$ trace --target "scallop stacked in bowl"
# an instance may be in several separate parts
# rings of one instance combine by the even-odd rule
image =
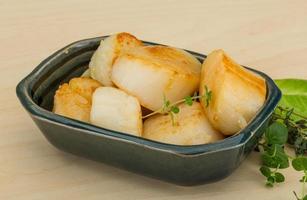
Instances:
[[[120,33],[111,36],[101,41],[100,45],[92,57],[88,69],[81,77],[75,78],[59,87],[54,98],[54,112],[61,115],[83,121],[109,129],[165,143],[180,145],[193,145],[209,143],[222,139],[226,136],[232,135],[243,129],[264,103],[266,92],[266,85],[264,79],[234,62],[222,49],[211,52],[203,64],[191,54],[178,48],[159,45],[146,46],[134,36],[128,33]],[[176,106],[176,113],[165,112],[164,108],[172,105]],[[184,101],[187,97],[193,101],[188,103]]]

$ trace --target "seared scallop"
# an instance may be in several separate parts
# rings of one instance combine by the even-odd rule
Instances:
[[[202,66],[200,89],[200,95],[205,95],[211,93],[211,99],[207,99],[207,101],[202,101],[202,105],[210,121],[214,127],[225,135],[231,135],[236,133],[246,126],[249,121],[254,117],[257,112],[262,106],[265,100],[266,94],[266,84],[264,79],[258,75],[246,69],[238,64],[225,54],[224,50],[216,50],[209,54]]]
[[[144,46],[131,49],[118,57],[113,66],[112,79],[116,86],[130,94],[138,98],[142,106],[152,110],[156,110],[162,107],[164,97],[173,102],[193,93],[198,89],[200,79],[201,63],[192,55],[186,51],[171,47],[161,46]]]
[[[72,78],[67,85],[67,83],[62,84],[56,92],[54,98],[54,104],[53,111],[54,113],[85,122],[89,122],[90,110],[91,110],[92,94],[96,89],[102,85],[98,81],[88,78]]]
[[[112,66],[116,59],[120,54],[126,50],[142,45],[142,42],[132,35],[128,33],[120,33],[118,34],[112,35],[105,39],[101,41],[100,45],[93,55],[89,64],[90,74],[92,78],[101,82],[105,86],[112,86],[113,84],[111,80],[111,76]]]
[[[142,118],[141,107],[137,99],[116,88],[110,87],[100,87],[94,92],[93,97],[90,119],[91,123],[98,126],[109,129],[133,135],[138,136],[142,136]]]
[[[191,106],[184,104],[180,104],[179,107],[180,111],[175,117],[175,124],[169,115],[164,115],[160,114],[149,118],[144,122],[144,128],[143,137],[148,139],[170,144],[183,145],[196,145],[200,144],[211,143],[223,139],[223,135],[214,129],[209,122],[199,102],[194,102]]]

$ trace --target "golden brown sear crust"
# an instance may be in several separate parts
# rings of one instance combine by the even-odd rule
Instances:
[[[81,77],[79,78],[74,78],[70,80],[68,84],[66,83],[62,84],[56,92],[54,98],[54,103],[53,112],[60,115],[78,120],[86,122],[89,122],[90,114],[92,99],[92,95],[96,88],[100,87],[102,85],[98,81],[88,78]]]
[[[130,44],[132,44],[135,46],[142,46],[142,42],[139,40],[134,36],[128,33],[124,32],[117,34],[115,40],[116,42],[113,43],[115,44],[114,51],[114,56],[112,60],[112,66],[120,54],[127,50],[127,46],[129,50],[130,47],[131,49]]]
[[[139,43],[137,44],[142,45],[142,41],[138,40],[135,36],[130,34],[131,33],[121,32],[123,33],[118,33],[116,36],[116,38],[118,42],[121,46],[125,46],[123,45],[125,44],[129,45],[131,42],[135,43]]]
[[[85,98],[89,101],[91,102],[93,92],[99,87],[102,86],[99,82],[93,79],[89,78],[80,77],[78,78],[74,78],[69,81],[69,85],[72,90]]]
[[[137,60],[142,63],[147,64],[150,66],[169,71],[171,73],[183,76],[192,76],[199,75],[200,69],[198,60],[183,50],[172,47],[158,45],[154,46],[148,46],[138,47],[126,52],[123,56],[129,59],[133,60]]]
[[[247,70],[233,60],[222,50],[216,50],[223,54],[223,58],[224,66],[233,73],[237,75],[240,78],[257,88],[259,93],[264,96],[266,95],[266,86],[265,80],[261,77],[257,75],[256,75],[252,72]]]

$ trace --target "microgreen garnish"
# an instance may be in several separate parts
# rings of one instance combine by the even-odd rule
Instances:
[[[205,94],[203,95],[198,95],[196,92],[192,95],[194,96],[187,96],[184,98],[180,100],[173,103],[172,103],[167,99],[165,95],[163,95],[163,104],[161,108],[147,115],[142,117],[144,119],[157,114],[167,114],[171,117],[173,125],[175,125],[175,115],[179,113],[180,112],[180,108],[178,106],[179,104],[184,103],[189,106],[192,106],[194,101],[200,100],[201,101],[205,101],[206,107],[208,107],[210,100],[211,102],[212,95],[212,91],[209,91],[209,90],[205,84]]]
[[[210,102],[212,98],[212,91],[208,89],[208,88],[205,84],[204,88],[205,86],[205,93],[203,97],[203,101],[205,101],[206,105],[206,107],[208,107]]]
[[[163,110],[161,112],[163,113],[168,111],[170,105],[170,101],[166,99],[166,97],[167,96],[163,95],[163,105],[161,109]]]
[[[175,105],[171,107],[171,112],[175,114],[179,113],[180,110],[179,110],[178,106],[175,106]]]
[[[185,103],[190,106],[193,104],[193,100],[191,96],[187,96],[186,98],[185,96]]]

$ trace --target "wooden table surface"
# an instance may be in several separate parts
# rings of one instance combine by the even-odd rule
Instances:
[[[290,77],[307,78],[307,0],[259,0],[249,1],[245,0],[235,1],[222,0],[210,1],[177,1],[173,0],[147,1],[121,1],[117,0],[103,1],[93,0],[83,1],[63,0],[43,1],[23,0],[0,0],[0,67],[2,74],[0,84],[0,199],[149,199],[208,199],[212,200],[229,199],[259,199],[263,200],[282,199],[294,199],[293,190],[300,192],[299,174],[290,169],[284,171],[287,178],[286,182],[272,189],[264,188],[264,179],[259,173],[259,154],[254,151],[231,176],[217,183],[193,187],[181,187],[145,177],[61,152],[48,143],[17,100],[15,93],[15,86],[24,77],[41,61],[56,50],[74,41],[123,31],[131,32],[141,39],[175,46],[207,54],[214,49],[223,48],[236,60],[240,63],[263,71],[274,78],[283,78]]]

